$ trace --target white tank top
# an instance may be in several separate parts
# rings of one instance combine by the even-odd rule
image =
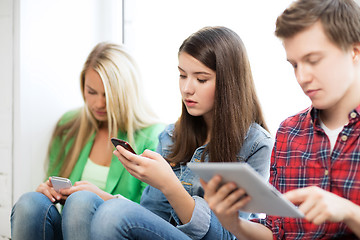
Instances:
[[[106,187],[107,178],[109,171],[110,168],[106,166],[99,165],[95,163],[89,158],[88,158],[87,162],[84,168],[82,175],[81,180],[86,181],[88,181],[92,183],[101,189],[105,191]]]

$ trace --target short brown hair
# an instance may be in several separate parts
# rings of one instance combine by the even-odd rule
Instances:
[[[360,42],[360,8],[354,0],[299,0],[294,2],[277,18],[276,25],[275,35],[282,39],[289,38],[311,26],[317,21],[321,21],[325,33],[328,38],[331,41],[340,48],[347,51],[352,44]]]

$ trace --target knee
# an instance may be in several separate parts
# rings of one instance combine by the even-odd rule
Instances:
[[[88,206],[92,204],[93,204],[94,198],[95,200],[98,196],[96,194],[89,191],[78,191],[73,193],[67,198],[64,206],[67,208],[75,208],[77,209],[85,207],[84,208],[90,207]]]
[[[36,215],[42,210],[48,208],[52,203],[44,194],[37,192],[30,192],[22,195],[12,208],[11,218],[12,218],[16,215],[20,218],[27,218],[32,217]]]
[[[106,201],[106,203],[101,206],[99,210],[99,214],[103,214],[108,216],[110,215],[114,217],[115,217],[119,215],[129,215],[127,216],[137,215],[137,208],[141,206],[140,205],[129,200],[125,199],[115,199],[111,200]]]
[[[87,191],[79,191],[73,193],[67,198],[64,206],[64,210],[66,209],[71,211],[73,210],[77,212],[80,210],[78,209],[87,209],[92,205],[94,200],[97,196],[97,195],[91,192]]]
[[[79,192],[72,193],[67,199],[64,206],[63,211],[63,217],[66,218],[68,217],[68,220],[71,221],[71,220],[76,221],[81,218],[86,217],[92,216],[95,211],[97,210],[98,206],[102,204],[103,200],[94,193],[87,191],[77,191]]]
[[[96,212],[93,219],[92,224],[92,228],[101,230],[106,229],[113,228],[117,226],[124,226],[132,218],[138,218],[139,211],[137,209],[140,205],[129,200],[123,199],[115,199],[113,200],[109,200],[102,204]]]
[[[87,191],[79,191],[71,194],[66,200],[65,205],[69,205],[67,206],[74,205],[78,205],[87,204],[89,199],[91,199],[96,196],[97,196],[95,193]]]

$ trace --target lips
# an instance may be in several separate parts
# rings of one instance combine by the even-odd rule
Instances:
[[[307,96],[311,98],[312,97],[316,95],[319,90],[320,89],[315,89],[313,90],[306,90],[305,93]]]
[[[107,114],[107,112],[99,111],[95,111],[97,110],[93,111],[98,115],[102,116]]]
[[[196,105],[197,103],[197,102],[190,99],[185,99],[184,101],[186,105],[186,106],[191,107]]]

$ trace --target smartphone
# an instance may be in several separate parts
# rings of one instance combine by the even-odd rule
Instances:
[[[56,192],[59,192],[60,189],[66,189],[71,187],[72,185],[71,181],[69,179],[55,176],[52,176],[51,178],[51,182]]]
[[[130,144],[123,140],[119,139],[113,137],[112,139],[111,137],[111,141],[115,147],[118,145],[122,146],[122,147],[131,152],[135,154],[136,154],[132,147],[131,148]]]

